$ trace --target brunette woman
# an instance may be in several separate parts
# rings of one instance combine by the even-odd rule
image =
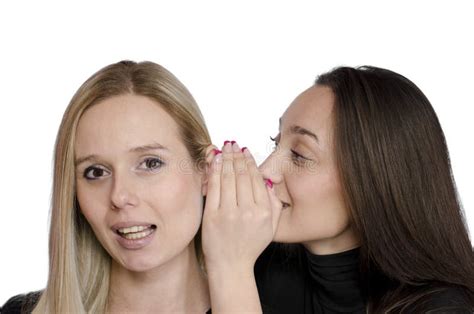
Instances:
[[[438,119],[428,99],[415,84],[400,74],[384,69],[366,66],[358,68],[341,67],[319,76],[314,85],[299,95],[280,118],[280,127],[275,137],[275,150],[259,168],[268,186],[266,200],[256,179],[254,162],[247,149],[241,151],[237,143],[224,144],[222,157],[214,157],[208,196],[218,200],[206,206],[203,229],[205,255],[212,261],[210,284],[213,303],[224,309],[230,304],[229,299],[250,312],[261,312],[260,302],[270,308],[273,313],[472,313],[474,308],[474,256],[451,169],[446,141]],[[257,257],[273,237],[274,242],[266,249],[255,264]],[[252,273],[254,264],[260,300]],[[227,289],[216,289],[220,282]]]

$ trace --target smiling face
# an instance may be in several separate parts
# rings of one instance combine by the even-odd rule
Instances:
[[[269,178],[274,182],[274,187],[277,195],[284,204],[274,241],[289,243],[302,243],[312,252],[316,254],[329,254],[343,251],[357,246],[357,241],[350,224],[348,210],[344,204],[337,172],[337,167],[334,152],[333,137],[332,112],[334,104],[334,96],[330,88],[322,86],[313,86],[298,96],[282,116],[280,123],[280,132],[276,138],[276,149],[265,161],[260,167],[264,177]]]
[[[109,98],[90,107],[80,119],[77,127],[75,148],[77,196],[82,213],[90,224],[97,238],[116,263],[132,271],[145,271],[164,264],[188,249],[192,248],[194,237],[200,225],[202,214],[202,195],[201,190],[203,175],[194,168],[194,164],[179,134],[178,126],[171,116],[157,103],[146,97],[128,94]]]

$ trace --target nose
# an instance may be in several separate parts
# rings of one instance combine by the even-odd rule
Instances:
[[[270,179],[274,184],[278,184],[281,183],[283,179],[283,175],[281,167],[281,162],[277,152],[274,152],[268,156],[265,160],[259,167],[259,169],[265,179]]]
[[[112,209],[119,210],[121,209],[132,208],[138,205],[138,197],[135,192],[134,184],[132,179],[124,175],[114,175],[113,185],[110,197],[111,205]]]

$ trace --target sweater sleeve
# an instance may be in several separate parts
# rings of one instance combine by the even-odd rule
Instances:
[[[41,294],[40,290],[39,291],[31,292],[27,294],[21,294],[11,297],[0,309],[0,314],[19,314],[30,313],[33,309]]]
[[[304,282],[297,261],[297,253],[291,252],[290,249],[277,243],[271,243],[258,259],[255,266],[255,276],[263,311],[264,314],[295,313],[304,313]]]

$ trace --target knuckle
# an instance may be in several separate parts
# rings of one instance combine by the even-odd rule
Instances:
[[[234,174],[232,170],[228,169],[228,170],[222,172],[222,180],[231,180],[233,178]]]
[[[235,174],[240,177],[246,176],[247,175],[247,171],[243,168],[239,168],[235,169]]]
[[[256,168],[256,165],[254,160],[252,159],[246,159],[245,162],[246,166],[250,168]]]
[[[242,213],[242,217],[244,221],[253,221],[255,217],[254,213],[252,212],[254,211],[247,210]]]
[[[270,211],[266,210],[262,211],[260,211],[260,218],[262,221],[266,221],[271,219],[271,215],[272,216]]]
[[[238,220],[239,216],[233,211],[225,214],[225,219],[228,221],[233,223],[234,222]]]
[[[245,157],[241,152],[234,153],[236,152],[234,152],[233,156],[235,160],[244,160],[244,156]]]

